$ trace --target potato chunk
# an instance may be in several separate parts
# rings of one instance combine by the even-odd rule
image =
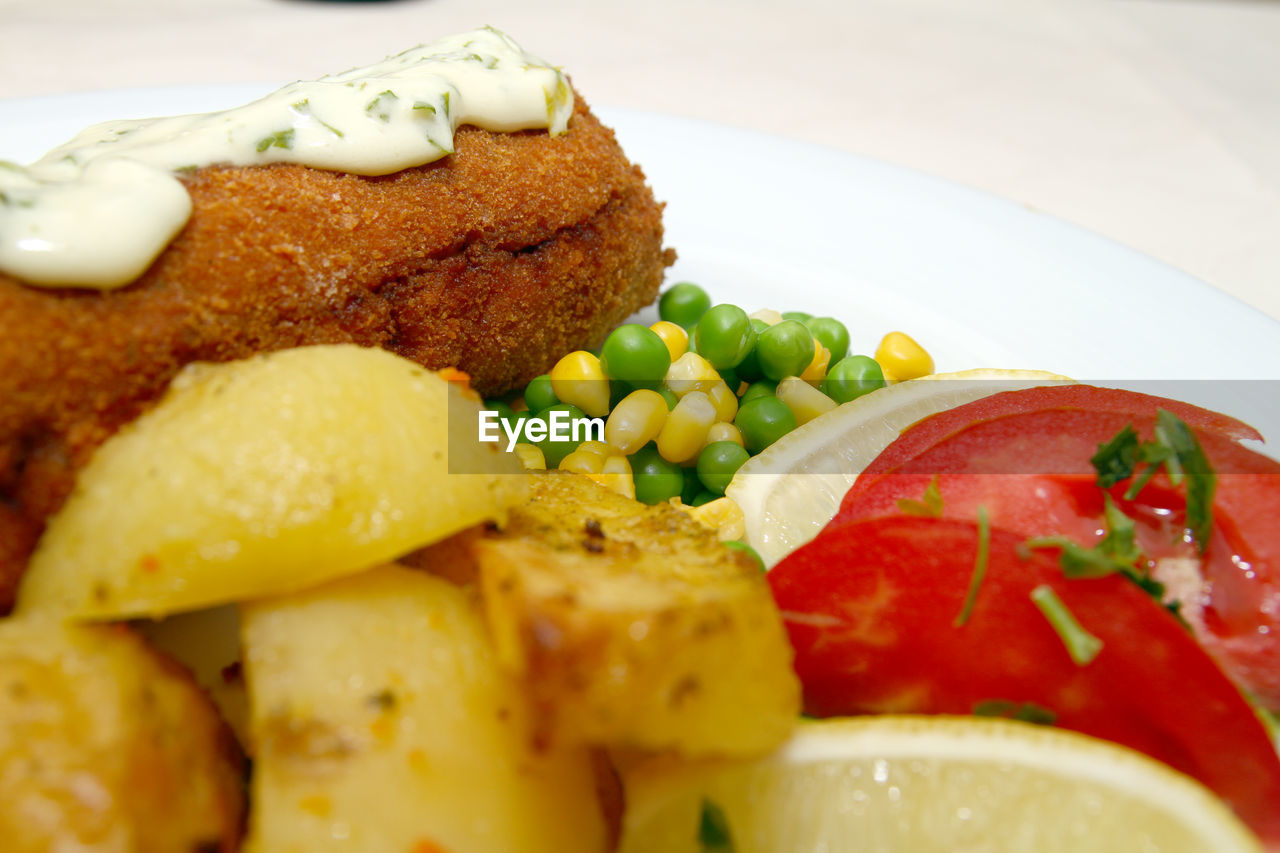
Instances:
[[[373,566],[477,522],[497,517],[525,492],[525,478],[515,458],[477,440],[478,404],[442,378],[388,352],[346,345],[299,348],[224,364],[188,366],[156,407],[106,442],[80,474],[75,491],[47,528],[19,592],[18,609],[92,618],[151,616],[297,589]]]
[[[583,742],[698,755],[761,753],[779,744],[791,732],[800,711],[800,688],[791,667],[792,652],[767,584],[757,566],[741,552],[728,549],[711,532],[672,506],[646,506],[618,495],[580,475],[550,472],[534,478],[532,501],[513,510],[507,530],[478,539],[474,545],[485,609],[502,663],[521,677],[537,704],[543,735],[554,741]]]
[[[199,689],[180,670],[156,654],[123,627],[66,626],[50,622],[8,619],[0,622],[0,832],[4,850],[14,853],[63,850],[150,853],[236,850],[242,822],[244,794],[239,758],[229,734]]]
[[[605,848],[605,824],[595,791],[592,761],[585,749],[534,750],[526,698],[498,668],[480,616],[467,592],[437,577],[403,568],[387,567],[298,594],[260,602],[244,608],[243,625],[254,761],[253,806],[247,850],[274,853],[335,850],[374,853],[502,851],[512,853],[601,853]]]

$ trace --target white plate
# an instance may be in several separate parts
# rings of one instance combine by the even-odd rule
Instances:
[[[848,322],[855,350],[870,352],[884,331],[904,329],[927,346],[943,370],[982,366],[1044,368],[1094,382],[1129,386],[1197,402],[1237,415],[1271,436],[1280,436],[1280,383],[1280,350],[1280,323],[1201,282],[1110,241],[1021,207],[938,179],[818,146],[682,118],[615,109],[599,109],[632,159],[642,165],[658,196],[666,201],[667,240],[681,255],[670,280],[695,279],[719,301],[830,314]],[[0,158],[25,163],[95,121],[230,107],[254,99],[271,87],[242,85],[109,91],[0,102]]]

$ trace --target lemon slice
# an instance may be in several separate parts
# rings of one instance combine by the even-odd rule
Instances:
[[[1258,841],[1218,798],[1197,782],[1127,748],[1063,730],[1010,721],[964,717],[883,716],[806,722],[781,750],[761,760],[684,763],[669,761],[642,764],[624,773],[627,807],[620,853],[731,851],[738,853],[790,851],[1034,851],[1261,851]]]
[[[924,417],[999,392],[1043,385],[1072,383],[1068,377],[1040,370],[977,369],[934,375],[891,385],[850,401],[792,431],[746,463],[737,472],[726,492],[744,511],[748,542],[770,566],[815,536],[834,515],[842,499],[858,475],[902,430]]]

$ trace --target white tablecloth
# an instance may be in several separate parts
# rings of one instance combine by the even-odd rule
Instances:
[[[364,64],[419,42],[486,23],[503,28],[530,49],[567,69],[589,102],[681,114],[816,142],[917,169],[988,191],[1091,229],[1182,269],[1280,319],[1280,3],[1221,0],[850,0],[649,0],[638,2],[412,0],[358,3],[281,0],[0,0],[0,98],[166,84],[290,81]]]

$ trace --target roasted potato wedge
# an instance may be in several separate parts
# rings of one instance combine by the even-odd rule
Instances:
[[[513,680],[497,668],[490,640],[470,593],[442,579],[400,567],[385,567],[301,593],[246,606],[242,616],[251,717],[251,750],[254,756],[253,805],[247,849],[251,853],[424,851],[534,853],[603,853],[607,837],[590,754],[582,748],[534,749],[528,703]]]
[[[233,740],[202,693],[184,672],[146,647],[140,639],[123,627],[75,626],[24,619],[0,620],[0,825],[3,850],[15,853],[58,851],[127,851],[151,853],[234,851],[237,847],[242,826],[244,795],[241,762]]]
[[[157,406],[106,442],[81,472],[74,492],[46,529],[19,592],[18,610],[88,618],[153,616],[292,590],[365,569],[501,513],[525,493],[525,477],[515,457],[476,440],[478,402],[439,376],[385,351],[345,345],[298,348],[225,364],[188,366]]]
[[[550,472],[534,477],[530,502],[512,510],[507,529],[474,540],[473,547],[486,615],[502,664],[519,676],[537,705],[541,735],[552,742],[579,742],[653,750],[673,750],[690,755],[741,755],[767,751],[787,737],[800,713],[800,688],[791,667],[791,649],[767,584],[754,561],[718,542],[715,534],[670,505],[646,506],[621,496],[580,475]]]

